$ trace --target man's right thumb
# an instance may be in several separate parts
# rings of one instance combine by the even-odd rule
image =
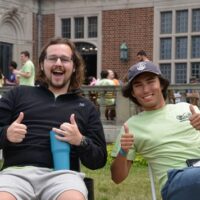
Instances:
[[[21,111],[18,117],[15,121],[15,122],[20,123],[21,123],[24,118],[24,113],[22,112]]]
[[[124,130],[125,134],[128,134],[129,133],[129,129],[127,124],[125,122],[124,124]]]

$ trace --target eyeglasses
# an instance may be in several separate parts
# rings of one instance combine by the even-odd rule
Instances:
[[[61,62],[64,66],[65,65],[68,64],[72,62],[72,59],[66,56],[60,56],[62,57],[54,56],[46,56],[46,58],[45,58],[49,63],[54,64],[56,63],[59,58]]]

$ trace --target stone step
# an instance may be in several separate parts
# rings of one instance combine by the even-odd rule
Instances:
[[[116,139],[120,131],[121,127],[120,125],[103,125],[105,135],[106,141],[107,143],[111,143],[115,142]]]

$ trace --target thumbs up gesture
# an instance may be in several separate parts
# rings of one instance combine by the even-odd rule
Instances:
[[[133,134],[129,133],[129,129],[126,123],[124,125],[124,134],[122,134],[120,142],[121,142],[121,148],[126,152],[128,152],[133,145],[134,143],[134,138]]]
[[[24,113],[22,112],[21,111],[17,119],[8,127],[7,132],[7,137],[8,141],[15,143],[19,143],[22,142],[25,137],[25,136],[27,132],[27,126],[22,123],[22,122],[24,118]]]
[[[57,133],[56,138],[59,140],[67,142],[74,145],[75,145],[79,146],[82,139],[83,135],[80,132],[77,125],[75,118],[75,114],[72,114],[70,117],[70,123],[66,122],[65,122],[60,125],[60,129],[56,128],[53,128],[52,130]]]
[[[191,104],[190,107],[191,114],[192,114],[189,119],[190,121],[190,123],[195,129],[200,130],[200,113],[197,113],[195,110],[194,106]]]

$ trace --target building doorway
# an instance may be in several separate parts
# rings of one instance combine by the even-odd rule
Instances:
[[[6,78],[8,78],[10,74],[9,67],[9,63],[10,63],[12,58],[12,54],[13,44],[2,42],[0,42],[0,68],[3,74]]]
[[[75,43],[76,47],[82,56],[84,60],[86,68],[85,67],[85,71],[86,85],[87,83],[87,78],[91,76],[97,78],[97,49],[95,45],[89,43],[83,42],[77,42]]]

